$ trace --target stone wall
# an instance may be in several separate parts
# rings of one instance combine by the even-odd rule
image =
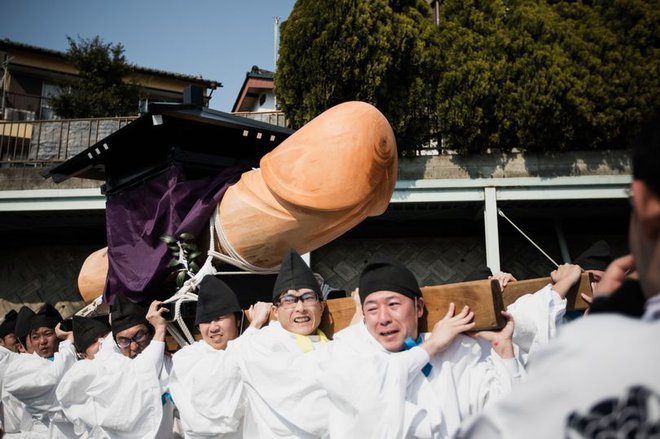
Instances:
[[[312,257],[312,269],[321,275],[332,287],[350,292],[358,286],[359,275],[367,261],[374,253],[380,252],[386,254],[407,266],[415,275],[420,285],[425,286],[460,282],[479,265],[486,263],[485,246],[482,235],[453,237],[424,237],[404,238],[388,237],[361,239],[339,239],[313,252]],[[500,248],[502,271],[510,272],[520,280],[543,277],[547,277],[554,268],[551,262],[520,235],[506,233],[501,235]],[[597,240],[604,239],[610,244],[613,258],[627,253],[627,230],[618,228],[615,223],[610,233],[567,235],[571,258],[575,258]],[[534,235],[534,239],[557,263],[563,263],[556,235],[549,231],[549,233]]]
[[[65,318],[71,315],[84,306],[77,287],[78,274],[83,262],[88,255],[100,247],[93,245],[77,245],[73,242],[69,245],[51,245],[45,243],[38,245],[16,246],[5,248],[0,257],[0,318],[10,309],[17,309],[24,304],[36,310],[42,303],[52,303]]]

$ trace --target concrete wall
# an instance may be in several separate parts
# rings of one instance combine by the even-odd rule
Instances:
[[[606,151],[579,151],[547,154],[533,153],[488,154],[467,156],[447,155],[407,158],[400,158],[398,180],[438,179],[485,178],[540,177],[576,176],[595,175],[631,175],[631,165],[629,152],[624,150],[608,150]]]

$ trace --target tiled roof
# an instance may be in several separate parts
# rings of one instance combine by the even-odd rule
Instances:
[[[205,79],[200,76],[189,75],[170,72],[162,70],[133,65],[136,72],[150,74],[167,77],[180,79],[203,84],[208,88],[222,87],[222,84],[218,81]],[[0,50],[4,50],[19,49],[52,56],[64,59],[66,54],[61,51],[39,47],[23,43],[13,41],[5,38],[6,39],[0,39]]]

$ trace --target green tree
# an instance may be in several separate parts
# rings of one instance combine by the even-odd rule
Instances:
[[[133,70],[133,66],[126,61],[124,54],[124,47],[120,44],[105,43],[98,35],[91,39],[86,39],[79,37],[77,41],[67,36],[69,46],[66,57],[78,71],[78,76],[63,80],[60,84],[60,95],[50,98],[50,103],[57,116],[65,118],[107,117],[133,115],[138,113],[138,105],[140,97],[139,86],[124,80]]]
[[[298,0],[288,20],[282,25],[280,54],[275,77],[275,87],[278,103],[294,127],[299,127],[331,106],[350,100],[366,101],[376,106],[387,117],[396,133],[399,149],[420,145],[428,140],[434,129],[434,95],[436,71],[435,64],[438,57],[438,33],[432,22],[430,8],[425,0],[344,0],[324,1]]]
[[[581,1],[491,0],[445,0],[442,5],[440,24],[441,67],[437,96],[440,133],[447,147],[464,152],[482,152],[488,148],[538,150],[558,150],[626,147],[640,121],[657,107],[659,89],[658,23],[660,12],[653,0]]]

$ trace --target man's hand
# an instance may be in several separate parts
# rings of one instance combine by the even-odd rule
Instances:
[[[451,303],[448,311],[444,318],[438,321],[434,326],[430,337],[420,346],[428,352],[429,356],[432,356],[447,349],[458,334],[468,331],[473,328],[475,324],[473,321],[474,313],[470,311],[468,306],[464,306],[459,314],[454,315],[455,309],[455,304]]]
[[[564,299],[572,287],[579,282],[582,270],[578,265],[572,264],[561,264],[556,270],[552,271],[550,275],[553,283],[553,290],[557,292],[563,300]]]
[[[61,323],[58,323],[54,329],[56,337],[60,340],[64,341],[65,340],[69,341],[69,342],[73,343],[74,341],[73,331],[63,331],[61,328]]]
[[[262,302],[260,301],[255,304],[251,305],[249,309],[246,311],[247,317],[250,322],[250,327],[254,328],[259,329],[268,322],[272,308],[272,303],[268,302]]]
[[[604,293],[599,295],[607,295],[617,290],[628,276],[633,278],[637,274],[630,275],[635,269],[635,262],[632,253],[613,260],[604,273],[599,283],[599,287],[598,289]]]
[[[512,274],[504,272],[500,272],[488,277],[489,280],[493,280],[493,279],[498,281],[502,290],[504,289],[508,282],[516,281],[517,280]]]
[[[147,313],[146,318],[149,323],[153,326],[155,330],[153,340],[160,341],[165,341],[165,335],[168,321],[163,317],[163,313],[169,313],[168,309],[164,307],[158,307],[164,302],[158,301],[153,301],[150,306]]]
[[[499,331],[481,331],[474,333],[474,337],[480,338],[490,342],[492,348],[501,358],[513,358],[514,354],[513,349],[512,337],[514,330],[514,321],[512,315],[506,311],[502,311],[502,315],[507,319],[507,325]]]

